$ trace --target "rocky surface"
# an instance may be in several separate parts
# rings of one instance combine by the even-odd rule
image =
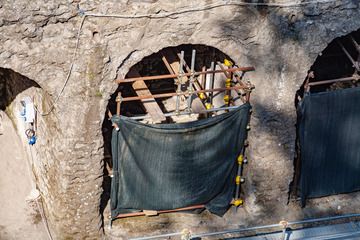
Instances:
[[[218,3],[217,1],[183,1],[179,2],[161,1],[89,1],[78,0],[42,1],[0,1],[0,67],[10,69],[37,83],[42,88],[41,92],[33,92],[41,112],[47,112],[56,100],[55,108],[50,114],[39,118],[39,143],[35,146],[38,160],[33,167],[53,234],[58,239],[100,238],[103,234],[101,226],[102,222],[99,206],[103,176],[103,147],[101,128],[108,99],[117,87],[113,80],[126,74],[129,68],[143,58],[166,47],[184,44],[203,44],[215,47],[228,55],[242,66],[253,65],[257,70],[247,75],[256,86],[252,99],[254,110],[250,139],[249,163],[246,168],[245,201],[244,210],[255,219],[266,214],[276,219],[289,208],[287,204],[289,184],[292,180],[295,138],[295,120],[294,97],[316,57],[333,39],[360,28],[360,6],[357,0],[340,0],[327,3],[309,4],[292,7],[249,7],[231,4],[198,11],[186,11],[166,17],[161,17],[166,13]],[[118,17],[100,17],[88,16],[84,19],[83,13],[116,14]],[[60,99],[56,101],[66,79],[71,63],[73,63],[72,72]],[[79,47],[74,59],[79,26],[83,22],[79,38]],[[133,16],[152,13],[154,18]]]

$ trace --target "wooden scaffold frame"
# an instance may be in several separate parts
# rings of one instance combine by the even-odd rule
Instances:
[[[141,100],[149,114],[130,117],[131,119],[138,120],[149,118],[157,121],[166,119],[166,117],[183,115],[198,114],[209,114],[219,111],[228,111],[237,108],[231,96],[231,91],[235,90],[238,98],[244,103],[250,102],[250,93],[256,87],[249,81],[244,81],[245,72],[254,71],[255,67],[238,67],[229,60],[225,59],[224,63],[218,62],[211,62],[210,71],[203,67],[201,71],[195,72],[195,61],[196,51],[192,49],[191,61],[190,68],[186,63],[184,57],[184,50],[177,54],[167,50],[163,52],[162,60],[170,74],[151,76],[141,76],[137,70],[132,69],[130,72],[133,77],[115,80],[118,84],[131,83],[133,88],[138,96],[130,97],[123,97],[120,90],[116,97],[116,115],[121,116],[121,104],[124,102],[136,101]],[[151,94],[144,81],[164,80],[162,79],[173,79],[176,86],[176,92],[155,94]],[[205,205],[197,205],[176,209],[158,211],[146,210],[132,213],[120,214],[116,217],[110,220],[110,225],[114,219],[141,216],[150,216],[162,213],[166,213],[182,211],[186,211],[205,208]],[[169,97],[176,96],[176,107],[175,111],[167,113],[163,113],[154,99]],[[242,171],[242,164],[247,162],[243,151],[237,160],[239,165],[236,190],[236,195],[232,204],[238,207],[242,201],[239,197],[240,193],[240,175]],[[218,107],[213,107],[214,92],[225,92],[224,102],[224,106]],[[214,74],[224,74],[226,78],[225,87],[214,88]],[[187,106],[185,110],[180,111],[179,104],[181,95],[187,97]],[[210,88],[206,89],[206,75],[209,75],[209,84]],[[178,61],[169,62],[167,56],[173,59],[178,58]],[[182,91],[181,85],[187,85],[186,89]],[[110,119],[113,115],[108,109],[108,115]],[[191,105],[196,102],[195,109]],[[115,123],[113,128],[119,129]],[[216,64],[220,69],[215,69]]]
[[[164,55],[162,59],[170,74],[151,76],[141,76],[136,70],[132,70],[133,75],[138,75],[135,77],[115,80],[118,84],[127,83],[131,83],[138,96],[130,97],[122,97],[122,93],[118,92],[116,99],[116,114],[120,115],[121,104],[125,102],[141,100],[149,114],[130,117],[130,118],[138,120],[149,118],[159,122],[165,120],[165,117],[183,115],[209,113],[220,111],[227,111],[237,107],[232,104],[230,92],[234,89],[243,103],[250,101],[250,94],[254,87],[249,81],[244,81],[243,79],[245,72],[254,71],[255,67],[237,67],[227,60],[230,64],[225,65],[219,62],[215,63],[222,69],[215,70],[215,64],[213,61],[209,70],[201,69],[203,70],[195,73],[195,59],[196,51],[192,50],[191,67],[189,68],[184,58],[184,51],[177,55],[180,61],[170,64]],[[151,94],[144,81],[164,80],[165,79],[173,79],[177,89],[176,92],[163,93],[157,94]],[[174,112],[167,113],[163,113],[154,99],[169,97],[176,96],[176,108]],[[221,107],[213,108],[213,92],[226,92],[226,99],[224,99],[225,105]],[[226,87],[214,88],[214,74],[224,74],[227,78],[226,83]],[[181,95],[187,97],[187,109],[180,112],[179,105]],[[210,88],[206,90],[205,80],[206,82],[206,75],[210,75]],[[197,103],[195,110],[191,103],[196,101]],[[182,91],[181,85],[187,85],[186,89]],[[109,117],[113,114],[109,112]],[[171,52],[166,53],[171,55]],[[187,71],[184,72],[184,67]]]

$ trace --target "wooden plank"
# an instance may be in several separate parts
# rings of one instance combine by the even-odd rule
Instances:
[[[179,74],[179,70],[180,64],[179,60],[175,54],[170,50],[166,49],[167,50],[163,50],[163,55],[162,59],[169,72],[172,74]],[[193,112],[199,112],[206,109],[201,100],[197,97],[195,97],[192,101],[192,108]],[[187,82],[188,80],[188,76],[183,76],[184,82]],[[196,90],[196,85],[195,88]]]
[[[146,110],[150,115],[154,122],[160,122],[166,120],[166,118],[163,113],[161,109],[153,97],[148,99],[141,99],[142,102]],[[152,95],[144,81],[137,81],[133,82],[132,86],[136,93],[139,97],[144,96]],[[128,75],[131,77],[141,77],[139,73],[135,68],[131,69]]]

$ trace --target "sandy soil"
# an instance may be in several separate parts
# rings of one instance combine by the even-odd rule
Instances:
[[[2,120],[3,133],[0,137],[0,240],[25,239],[33,239],[42,240],[48,239],[48,237],[40,215],[36,207],[36,203],[32,202],[26,201],[27,196],[29,195],[34,185],[28,169],[26,154],[23,148],[23,146],[9,118],[2,112],[3,119]]]

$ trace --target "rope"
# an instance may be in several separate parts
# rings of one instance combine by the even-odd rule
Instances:
[[[203,11],[226,6],[255,6],[278,7],[283,7],[281,8],[290,7],[299,7],[305,5],[323,3],[328,3],[335,2],[338,0],[314,0],[310,1],[300,2],[276,3],[254,3],[233,1],[229,1],[220,3],[216,3],[196,8],[189,8],[174,12],[165,13],[161,14],[151,14],[129,15],[105,14],[87,13],[80,9],[78,14],[82,16],[78,30],[77,35],[76,44],[69,69],[63,85],[59,93],[53,102],[50,108],[47,112],[42,112],[34,105],[35,110],[42,116],[46,116],[50,114],[55,108],[55,106],[59,100],[70,78],[76,58],[79,45],[80,37],[82,28],[86,17],[102,17],[121,18],[132,19],[145,18],[156,19],[169,17],[174,15],[178,15],[186,13],[193,12]]]

